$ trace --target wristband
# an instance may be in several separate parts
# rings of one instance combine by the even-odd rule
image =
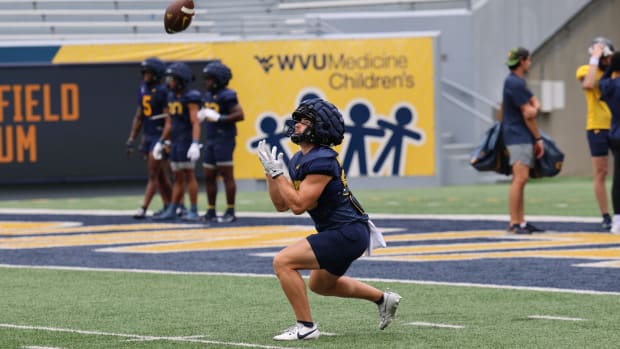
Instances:
[[[536,142],[541,141],[544,139],[541,137],[539,137],[535,139]]]
[[[598,65],[599,63],[599,58],[592,56],[591,55],[589,62],[590,65]]]
[[[226,115],[223,114],[222,113],[217,121],[220,122],[224,122],[226,118]]]

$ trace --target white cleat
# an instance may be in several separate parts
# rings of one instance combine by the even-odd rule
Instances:
[[[380,318],[379,328],[382,330],[392,323],[395,318],[396,312],[402,297],[398,294],[387,290],[384,294],[384,300],[382,304],[378,305],[379,314]]]
[[[280,334],[274,337],[273,336],[273,340],[285,341],[302,340],[315,339],[319,339],[320,333],[316,324],[312,327],[307,327],[300,323],[295,323],[297,324],[285,330]]]

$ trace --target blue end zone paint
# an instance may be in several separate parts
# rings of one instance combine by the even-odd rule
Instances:
[[[61,46],[38,46],[36,47],[0,47],[0,64],[44,64],[52,64],[54,58]]]
[[[354,263],[347,275],[358,277],[461,283],[466,283],[604,291],[620,291],[620,280],[617,269],[575,267],[574,264],[595,261],[582,259],[522,258],[497,258],[476,260],[429,262],[404,262],[360,260]],[[272,274],[271,258],[253,256],[254,253],[275,253],[281,248],[264,248],[236,250],[187,252],[155,254],[94,252],[96,248],[109,246],[85,246],[37,249],[0,250],[0,264],[85,267],[98,268],[142,269],[196,272],[218,272]],[[483,221],[458,221],[415,219],[373,219],[377,226],[384,228],[395,227],[406,227],[406,233],[421,233],[468,230],[505,230],[505,222]],[[82,221],[86,225],[115,224],[137,224],[142,223],[127,217],[114,216],[110,217],[47,215],[0,215],[0,221]],[[224,226],[296,225],[312,225],[310,219],[302,218],[241,218],[233,224]],[[541,227],[563,232],[586,231],[596,232],[597,224],[565,222],[544,222]],[[0,233],[0,238],[10,237]],[[458,244],[464,241],[454,240]],[[407,243],[413,246],[415,241]]]

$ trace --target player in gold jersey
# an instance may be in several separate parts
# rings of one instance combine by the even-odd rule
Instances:
[[[611,227],[611,218],[609,214],[607,193],[605,182],[608,171],[608,155],[609,145],[608,134],[611,123],[611,114],[606,104],[600,100],[601,94],[598,84],[600,79],[610,62],[610,58],[614,50],[612,43],[607,38],[599,37],[594,39],[589,49],[590,57],[589,64],[580,66],[576,72],[576,77],[581,83],[585,95],[587,106],[587,116],[586,129],[588,142],[592,160],[594,193],[603,219],[602,224],[602,229],[608,231]]]

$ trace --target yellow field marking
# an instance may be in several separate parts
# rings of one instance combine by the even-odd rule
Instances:
[[[53,229],[60,229],[64,230],[70,227],[79,226],[83,223],[77,222],[35,222],[13,221],[0,221],[0,234],[5,235],[16,235],[21,233],[19,232],[23,232],[23,234],[30,234],[37,233],[40,231],[45,231]]]
[[[192,241],[177,239],[173,242],[160,244],[154,244],[119,247],[105,248],[98,250],[107,252],[160,253],[215,250],[247,249],[285,246],[316,232],[313,226],[261,226],[259,227],[235,228],[227,228],[224,232],[219,229],[211,229],[211,232],[207,232],[200,238]]]
[[[383,257],[379,257],[375,259],[387,261],[426,262],[451,261],[485,259],[530,258],[550,258],[573,259],[585,259],[610,260],[619,259],[618,263],[614,262],[612,265],[607,264],[606,267],[620,267],[620,247],[608,249],[600,250],[595,249],[573,250],[563,250],[545,251],[539,250],[517,251],[479,253],[453,254],[406,255]]]
[[[14,235],[0,238],[0,249],[22,249],[85,246],[100,246],[96,251],[132,253],[161,253],[282,247],[315,232],[314,227],[301,225],[293,226],[284,225],[241,227],[231,227],[171,224],[135,224],[92,226],[81,226],[76,222],[0,222],[3,235]],[[407,233],[405,228],[384,228],[389,247],[375,250],[371,259],[414,262],[450,261],[498,258],[546,258],[591,259],[609,261],[620,260],[620,236],[606,233],[556,233],[525,235],[508,234],[504,231],[496,230],[458,231],[413,234]],[[404,245],[394,247],[398,241]],[[604,266],[618,267],[612,263]],[[443,241],[433,245],[432,241]],[[603,248],[592,248],[593,244]]]
[[[113,225],[104,225],[82,226],[82,223],[76,222],[8,222],[4,221],[0,223],[0,235],[23,235],[46,234],[73,233],[84,233],[101,232],[150,230],[160,229],[187,228],[191,226],[184,224],[135,224]],[[194,225],[190,227],[196,227]]]
[[[169,247],[174,244],[166,244],[157,251],[158,247],[151,245],[160,242],[172,243],[176,242],[180,245],[192,245],[192,243],[202,243],[201,247],[196,249],[223,249],[250,248],[288,245],[293,237],[297,239],[315,232],[313,226],[260,226],[252,227],[206,228],[170,230],[125,232],[98,234],[86,234],[43,236],[34,236],[11,238],[0,238],[0,249],[23,249],[80,246],[113,245],[134,244],[138,243],[149,244],[118,249],[124,252],[162,252],[185,251]]]

